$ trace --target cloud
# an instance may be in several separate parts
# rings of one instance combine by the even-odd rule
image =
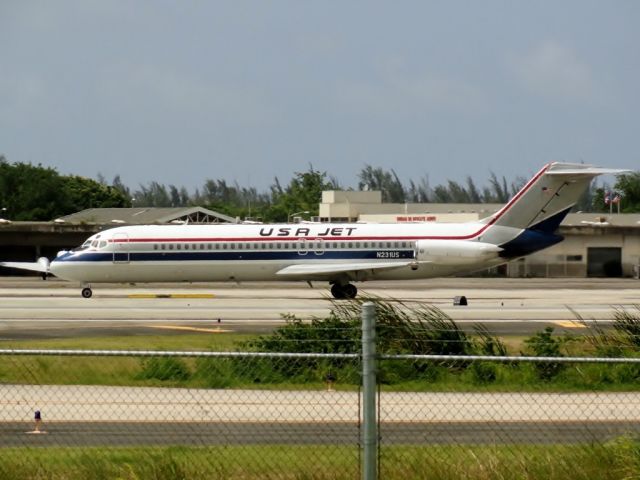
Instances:
[[[22,128],[33,122],[33,117],[42,117],[42,107],[49,104],[49,98],[46,85],[44,81],[36,76],[26,74],[20,75],[9,72],[0,77],[0,125],[8,126],[11,125]]]
[[[341,104],[350,106],[354,110],[369,113],[403,115],[436,111],[441,113],[446,112],[468,115],[474,115],[487,109],[487,98],[480,88],[461,79],[432,71],[408,72],[401,68],[387,66],[378,75],[367,81],[348,81],[340,84],[338,96]]]
[[[554,41],[546,41],[520,57],[510,59],[510,67],[523,87],[531,92],[544,97],[574,102],[585,102],[592,103],[598,100],[598,93],[592,69],[578,57],[575,51]]]
[[[143,110],[206,121],[216,118],[222,121],[228,121],[238,124],[263,124],[271,117],[270,108],[265,104],[262,93],[254,86],[233,85],[174,69],[147,64],[139,65],[122,65],[110,66],[106,69],[98,86],[98,94],[114,101],[118,108],[131,111],[134,104],[136,110]]]

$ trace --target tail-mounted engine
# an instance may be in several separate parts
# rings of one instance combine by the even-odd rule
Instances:
[[[416,247],[416,257],[418,261],[432,262],[442,264],[449,264],[468,263],[473,262],[474,259],[478,261],[485,261],[493,258],[497,258],[503,249],[493,244],[470,240],[418,240]]]

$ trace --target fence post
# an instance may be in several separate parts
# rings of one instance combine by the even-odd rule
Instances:
[[[377,473],[378,436],[377,427],[376,392],[377,388],[376,373],[375,324],[375,305],[371,301],[362,305],[362,359],[363,405],[363,434],[362,443],[363,447],[362,468],[362,480],[377,480]]]

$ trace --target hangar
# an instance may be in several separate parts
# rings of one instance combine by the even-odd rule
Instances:
[[[71,248],[81,244],[88,237],[100,231],[122,225],[184,223],[210,224],[221,223],[238,223],[239,219],[200,207],[154,208],[147,207],[143,208],[98,208],[85,210],[47,222],[12,222],[5,220],[0,223],[0,261],[32,261],[43,256],[53,259],[58,251]],[[3,269],[3,274],[17,274],[20,272]]]

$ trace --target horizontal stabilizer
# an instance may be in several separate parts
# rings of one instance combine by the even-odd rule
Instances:
[[[318,275],[328,275],[367,270],[372,270],[391,269],[404,267],[417,263],[413,260],[409,261],[393,262],[345,263],[323,264],[297,264],[286,267],[278,271],[276,275],[285,276]]]
[[[546,175],[587,175],[591,176],[604,175],[618,175],[632,172],[631,170],[623,169],[614,169],[589,166],[585,166],[582,168],[574,168],[561,166],[561,168],[551,169],[546,172]]]

